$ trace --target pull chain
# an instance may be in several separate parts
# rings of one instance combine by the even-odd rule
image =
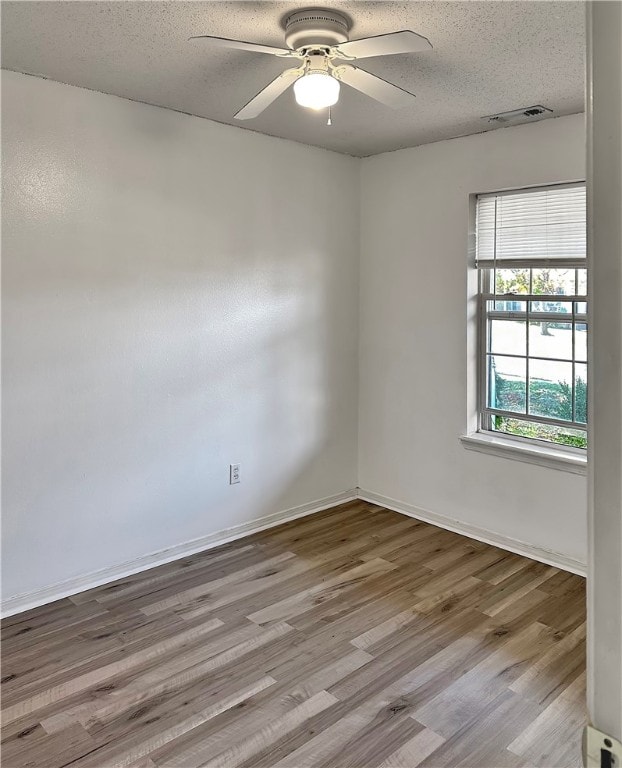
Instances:
[[[328,116],[327,125],[330,126],[332,125],[331,112],[331,106],[329,106],[328,109]]]

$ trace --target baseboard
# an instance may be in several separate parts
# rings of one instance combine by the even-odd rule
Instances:
[[[480,541],[582,576],[588,572],[586,564],[559,553],[542,548],[456,520],[452,519],[361,488],[350,490],[279,512],[136,558],[132,560],[67,580],[41,589],[7,598],[0,603],[0,616],[7,617],[109,583],[116,580],[226,543],[252,534],[353,500],[357,498]]]
[[[7,617],[109,583],[116,580],[226,543],[276,526],[357,499],[356,488],[343,492],[292,508],[285,510],[161,550],[103,569],[66,580],[34,591],[13,596],[2,601],[0,605],[0,616]]]
[[[360,499],[392,510],[397,512],[468,537],[556,567],[585,577],[587,573],[587,565],[579,561],[559,553],[529,544],[473,525],[449,518],[379,494],[359,488],[358,495]]]

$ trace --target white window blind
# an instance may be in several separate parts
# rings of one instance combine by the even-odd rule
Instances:
[[[496,265],[501,268],[524,267],[532,266],[535,260],[557,266],[577,267],[582,265],[586,257],[586,192],[584,183],[525,190],[519,192],[487,194],[478,196],[476,221],[477,265],[481,268],[490,268]]]

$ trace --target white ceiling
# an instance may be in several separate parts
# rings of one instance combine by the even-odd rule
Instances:
[[[490,129],[481,116],[540,103],[551,108],[556,116],[584,111],[584,3],[578,2],[493,1],[445,2],[438,0],[395,2],[222,2],[123,2],[31,2],[19,0],[2,3],[2,67],[72,84],[355,155],[364,156]],[[351,16],[351,39],[409,28],[427,37],[435,48],[431,52],[364,60],[359,65],[418,95],[411,108],[392,110],[344,86],[329,128],[323,116],[296,106],[291,88],[258,119],[238,124],[231,116],[288,64],[271,56],[227,49],[211,49],[201,41],[187,41],[191,35],[208,34],[283,46],[282,18],[293,9],[314,6],[334,8]]]

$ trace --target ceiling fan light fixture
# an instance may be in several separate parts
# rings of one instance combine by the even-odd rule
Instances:
[[[317,110],[323,109],[332,106],[339,100],[340,84],[338,80],[325,72],[310,72],[296,81],[294,85],[294,91],[296,102],[301,106]]]
[[[424,37],[410,30],[402,30],[354,40],[349,39],[351,20],[343,14],[322,8],[315,7],[292,12],[285,20],[285,49],[257,43],[205,35],[194,36],[190,39],[202,39],[215,46],[271,55],[295,61],[296,65],[283,71],[246,103],[233,117],[237,120],[248,120],[256,118],[292,85],[298,105],[315,110],[329,109],[339,101],[341,83],[392,108],[404,108],[412,105],[413,94],[352,64],[359,59],[423,52],[432,48],[430,42]]]

